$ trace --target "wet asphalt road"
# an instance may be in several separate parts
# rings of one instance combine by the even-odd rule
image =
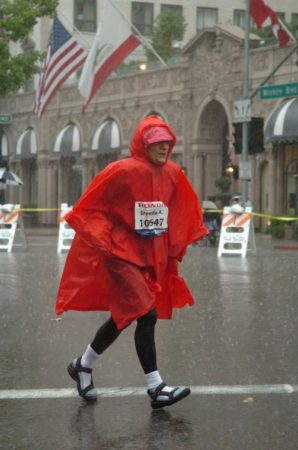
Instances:
[[[104,354],[94,372],[94,383],[102,392],[97,403],[88,405],[75,396],[73,383],[65,370],[68,362],[83,351],[92,338],[98,326],[108,317],[107,313],[67,313],[58,321],[54,313],[55,296],[65,257],[56,253],[57,237],[38,229],[28,235],[28,251],[17,247],[12,254],[0,253],[1,353],[0,380],[0,450],[104,450],[108,449],[167,450],[298,450],[298,294],[298,251],[276,250],[269,236],[257,236],[257,255],[242,259],[238,257],[217,258],[215,248],[191,247],[181,268],[197,301],[195,306],[176,312],[173,321],[159,321],[156,333],[160,372],[169,385],[184,384],[193,386],[193,394],[182,402],[163,411],[152,411],[145,390],[143,377],[133,346],[133,326],[124,331],[111,348]],[[35,390],[35,398],[20,399],[14,390]],[[47,388],[55,398],[40,398]],[[61,389],[69,389],[64,396]],[[123,388],[131,388],[130,393]]]

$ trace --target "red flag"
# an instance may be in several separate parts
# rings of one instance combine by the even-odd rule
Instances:
[[[278,38],[280,47],[282,47],[288,43],[293,38],[287,31],[278,17],[278,15],[262,0],[251,0],[250,5],[250,14],[256,24],[258,28],[263,28],[271,25],[274,34]]]
[[[34,111],[41,117],[51,99],[62,84],[72,73],[76,71],[79,66],[83,64],[87,56],[84,50],[66,29],[57,17],[55,17],[53,23],[50,35],[46,58],[43,63],[35,98]]]
[[[92,46],[83,69],[79,84],[79,90],[83,97],[85,97],[84,109],[84,111],[100,87],[117,66],[142,42],[131,32],[131,27],[119,10],[114,5],[111,1],[106,1],[104,6],[100,24]]]

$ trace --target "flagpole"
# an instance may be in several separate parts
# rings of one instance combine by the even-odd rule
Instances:
[[[114,1],[110,0],[110,1],[112,4],[118,11],[124,19],[135,32],[140,39],[144,46],[149,48],[152,52],[157,58],[164,66],[168,66],[167,65],[163,59],[161,57],[156,51],[153,46],[149,43],[139,31],[129,20],[125,14],[121,11],[115,3]]]
[[[249,99],[249,45],[250,23],[250,0],[245,0],[245,33],[243,59],[243,99]],[[248,121],[242,123],[242,161],[241,159],[242,167],[242,188],[241,193],[242,201],[243,207],[248,199],[248,182],[249,178],[248,169]]]
[[[297,42],[296,38],[294,36],[285,24],[279,19],[279,23],[281,27],[285,30],[290,37],[293,42]]]

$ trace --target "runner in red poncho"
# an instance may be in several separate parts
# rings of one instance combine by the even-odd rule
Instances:
[[[96,176],[65,220],[75,229],[76,235],[68,255],[58,292],[56,308],[57,315],[68,310],[90,311],[95,310],[110,310],[111,316],[98,330],[95,337],[82,356],[72,361],[68,367],[69,374],[76,381],[79,394],[86,400],[96,400],[96,394],[91,375],[94,362],[131,322],[137,320],[135,335],[136,351],[145,374],[152,408],[158,408],[173,404],[191,392],[185,387],[171,388],[163,382],[157,369],[154,333],[156,318],[171,319],[173,309],[193,304],[194,300],[183,278],[178,275],[177,266],[182,259],[189,244],[202,238],[208,232],[204,225],[198,198],[180,167],[168,159],[176,142],[175,135],[167,124],[156,116],[149,116],[140,122],[131,143],[131,157],[112,163]]]

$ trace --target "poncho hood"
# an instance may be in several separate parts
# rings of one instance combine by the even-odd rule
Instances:
[[[142,120],[139,124],[132,139],[130,150],[132,156],[137,158],[149,160],[149,156],[145,141],[144,136],[148,130],[154,127],[159,127],[164,128],[171,137],[169,152],[168,151],[167,159],[169,158],[172,152],[176,142],[176,136],[168,125],[161,119],[157,116],[151,115]]]

